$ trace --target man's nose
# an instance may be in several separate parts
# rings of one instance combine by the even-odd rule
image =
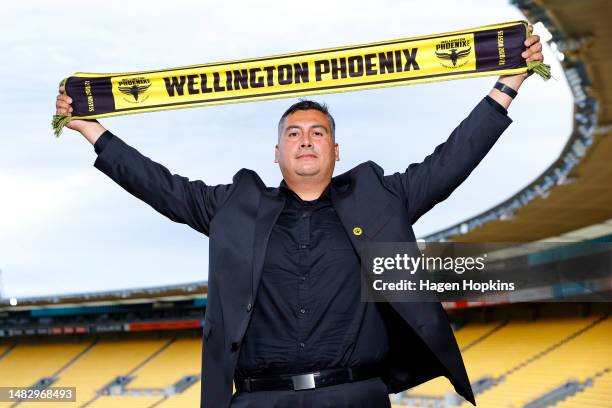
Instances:
[[[303,148],[308,148],[312,147],[312,141],[310,136],[308,133],[304,133],[301,139],[301,142],[300,147]]]

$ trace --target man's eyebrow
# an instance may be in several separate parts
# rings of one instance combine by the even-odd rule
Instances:
[[[321,124],[316,124],[310,127],[313,128],[321,128],[327,131],[328,131],[327,127],[325,125]],[[296,125],[290,125],[286,127],[285,132],[289,130],[290,129],[301,129],[301,127]]]

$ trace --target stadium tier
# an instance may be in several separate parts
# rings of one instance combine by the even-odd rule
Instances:
[[[25,344],[13,347],[0,361],[0,370],[2,381],[6,387],[10,381],[11,386],[22,387],[28,387],[43,378],[52,376],[61,370],[61,368],[79,356],[90,345],[87,343],[59,343],[53,344],[29,345]],[[8,405],[0,403],[0,408]]]
[[[103,396],[98,398],[86,406],[89,408],[112,408],[119,407],[142,408],[147,408],[153,406],[157,406],[156,404],[160,402],[161,397],[142,397],[144,396],[133,397]],[[190,405],[191,406],[196,407],[199,401],[196,401],[196,404]]]
[[[169,395],[191,388],[193,389],[177,398],[177,405],[172,401],[166,406],[197,406],[199,402],[199,384],[201,343],[199,339],[172,338],[163,340],[153,339],[94,340],[89,342],[42,344],[16,344],[0,361],[0,386],[31,386],[40,382],[46,378],[51,379],[53,387],[76,387],[76,403],[68,403],[76,407],[147,407],[163,402]],[[40,402],[22,403],[18,407],[41,407]],[[0,407],[10,407],[13,403],[0,403]]]
[[[199,373],[201,366],[201,362],[199,358],[193,358],[200,355],[202,345],[200,339],[179,339],[174,341],[155,358],[135,371],[134,373],[135,379],[129,383],[131,388],[146,387],[155,387],[162,388],[175,383],[182,379],[181,374],[185,372],[190,373]]]
[[[455,332],[471,379],[478,406],[488,408],[527,407],[611,407],[612,357],[612,318],[598,313],[583,317],[560,317],[526,320],[515,318],[484,323],[467,323]],[[0,345],[0,386],[32,386],[48,380],[53,387],[77,387],[77,401],[62,406],[101,408],[111,407],[182,408],[199,406],[201,339],[172,335],[177,333],[168,333],[167,338],[66,340],[61,342],[30,344],[24,341]],[[410,406],[435,407],[472,406],[461,401],[446,378],[441,377],[391,397],[395,408]],[[41,408],[43,403],[0,403],[0,407]],[[532,405],[543,399],[549,401],[542,405]]]
[[[562,401],[555,405],[554,408],[572,408],[595,407],[603,408],[611,406],[612,396],[612,368],[610,368],[604,372],[597,375],[592,379],[593,385]]]
[[[468,324],[455,332],[455,336],[460,347],[463,355],[465,351],[493,333],[501,327],[505,325],[505,322],[498,323],[480,324]],[[415,387],[411,389],[409,395],[430,396],[434,398],[441,398],[448,393],[453,392],[453,387],[445,377],[439,377],[435,379]]]
[[[612,343],[609,338],[612,333],[612,318],[606,315],[584,318],[569,317],[530,321],[511,321],[499,324],[481,325],[467,325],[456,331],[456,337],[461,349],[476,397],[477,406],[488,408],[531,407],[612,407],[610,383],[610,371],[612,367]],[[451,384],[443,376],[391,398],[395,401],[394,407],[414,406],[431,407],[444,407],[452,406],[461,399],[453,391]],[[473,406],[465,401],[460,407],[465,408]],[[474,338],[475,333],[480,333],[480,337]]]
[[[0,344],[0,358],[9,350],[10,346],[6,344],[4,345]]]
[[[478,345],[465,354],[469,372],[489,373],[498,383],[480,394],[477,400],[482,406],[493,407],[524,406],[530,402],[571,381],[583,383],[600,371],[612,366],[612,343],[609,338],[612,331],[612,319],[566,319],[542,323],[513,325],[509,323],[505,339],[496,344],[490,344],[500,336],[493,336],[479,346],[487,346],[489,353],[479,350]],[[499,372],[500,366],[508,371]],[[498,334],[503,337],[503,329]],[[486,357],[491,357],[487,362]]]

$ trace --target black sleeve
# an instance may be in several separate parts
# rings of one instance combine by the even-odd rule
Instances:
[[[97,140],[96,144],[103,139],[107,140],[104,151],[99,153],[93,165],[108,176],[129,193],[143,201],[173,221],[186,224],[208,236],[211,221],[215,214],[232,192],[234,184],[207,185],[202,180],[190,180],[186,177],[174,174],[165,167],[145,156],[132,147],[128,145],[118,136],[106,132]],[[236,174],[234,181],[239,180]]]
[[[505,115],[508,113],[506,109],[500,104],[488,95],[486,97],[485,95],[485,100],[494,108],[501,113]]]
[[[113,135],[110,131],[106,130],[98,139],[94,144],[94,148],[95,152],[99,155],[104,149],[113,136]]]
[[[408,214],[411,224],[415,223],[419,218],[437,204],[445,199],[468,177],[490,150],[504,131],[512,122],[511,118],[496,108],[497,102],[491,103],[484,97],[464,120],[454,129],[446,141],[435,148],[433,152],[420,163],[411,163],[404,173],[397,173],[383,177],[387,186],[400,197],[408,208]]]

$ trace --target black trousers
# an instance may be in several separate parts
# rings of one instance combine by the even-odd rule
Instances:
[[[231,408],[390,408],[391,406],[386,385],[378,376],[371,379],[307,390],[295,391],[291,390],[246,392],[237,393],[232,396]]]

